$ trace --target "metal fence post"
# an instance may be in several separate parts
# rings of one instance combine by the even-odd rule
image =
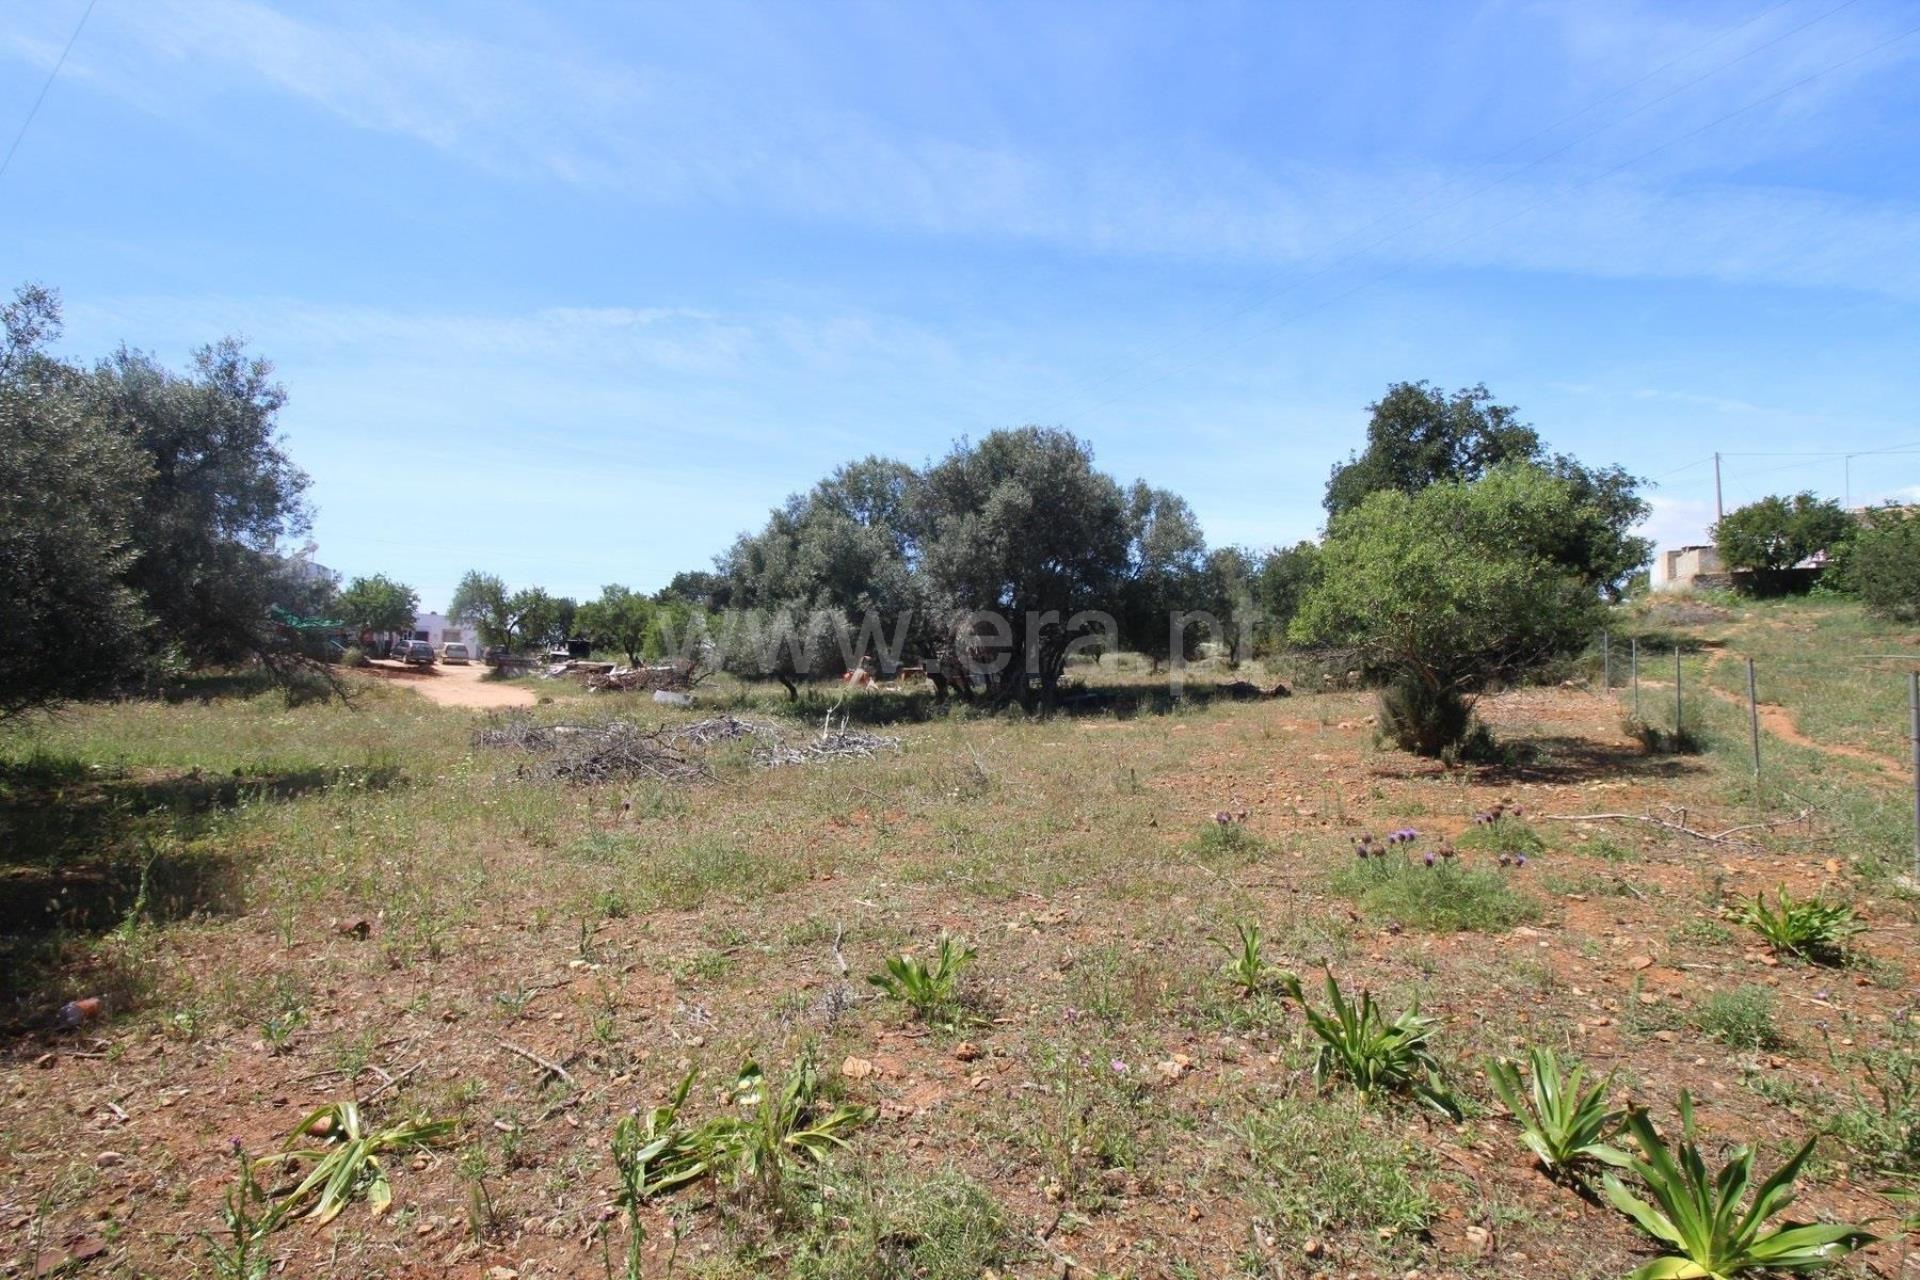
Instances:
[[[1746,662],[1750,720],[1750,731],[1754,774],[1757,779],[1760,772],[1760,742],[1757,712],[1757,688],[1754,659],[1747,657]]]
[[[1915,786],[1915,834],[1914,875],[1920,880],[1920,670],[1909,673],[1909,691]]]
[[[1637,637],[1631,637],[1630,642],[1630,666],[1633,704],[1633,714],[1635,721],[1639,721],[1641,713],[1638,676],[1637,647]]]
[[[1683,713],[1681,651],[1677,645],[1674,652],[1675,720],[1674,732],[1677,741],[1682,731],[1682,717]]]

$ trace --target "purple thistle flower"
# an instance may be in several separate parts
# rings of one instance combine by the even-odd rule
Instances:
[[[1118,1058],[1113,1058],[1110,1063],[1111,1070],[1116,1074],[1124,1076],[1129,1074],[1130,1068],[1126,1062]]]
[[[1431,852],[1424,854],[1424,863],[1426,867],[1431,868],[1435,865],[1435,855]]]
[[[1525,867],[1527,860],[1525,855],[1516,855],[1515,860],[1515,867]]]

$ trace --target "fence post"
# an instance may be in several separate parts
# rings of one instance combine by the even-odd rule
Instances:
[[[1603,658],[1603,687],[1610,691],[1612,687],[1611,676],[1611,664],[1610,631],[1603,628],[1602,638]]]
[[[1683,712],[1681,651],[1677,644],[1674,653],[1675,723],[1675,737],[1677,742],[1682,732],[1682,716]]]
[[[1754,660],[1749,656],[1746,661],[1750,722],[1750,731],[1754,774],[1757,779],[1760,773],[1760,746],[1759,727],[1757,715],[1757,687]]]
[[[1637,653],[1637,637],[1630,637],[1630,664],[1634,721],[1639,722],[1641,712],[1639,691]]]
[[[1920,671],[1909,672],[1909,690],[1915,785],[1915,849],[1914,874],[1920,880]]]

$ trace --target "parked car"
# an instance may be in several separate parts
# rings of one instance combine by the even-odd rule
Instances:
[[[493,645],[486,648],[483,653],[483,661],[489,665],[498,665],[504,662],[511,656],[508,648],[503,645]]]
[[[426,641],[416,640],[407,643],[403,650],[396,645],[395,656],[408,665],[432,666],[437,659],[432,645]]]
[[[456,642],[447,642],[442,645],[439,656],[441,662],[453,665],[467,665],[470,661],[470,653],[468,648],[464,643]]]

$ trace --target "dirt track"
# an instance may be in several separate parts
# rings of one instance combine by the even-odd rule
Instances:
[[[535,696],[527,690],[510,684],[482,680],[489,668],[478,664],[448,666],[439,663],[429,668],[407,667],[393,661],[376,661],[364,669],[371,675],[410,687],[431,700],[443,705],[483,708],[535,705]]]

